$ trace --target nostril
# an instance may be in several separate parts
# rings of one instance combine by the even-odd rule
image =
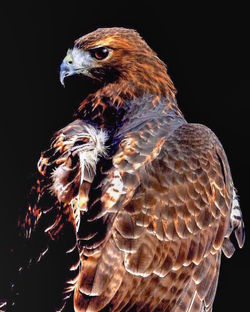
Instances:
[[[72,60],[69,60],[68,63],[71,64],[72,64]]]

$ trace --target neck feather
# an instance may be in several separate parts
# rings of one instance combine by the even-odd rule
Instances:
[[[141,98],[146,94],[152,95],[152,108],[159,104],[160,99],[165,98],[167,103],[168,109],[178,108],[175,98],[176,91],[172,82],[168,74],[164,63],[155,56],[156,60],[147,59],[143,58],[143,64],[139,57],[134,63],[136,67],[129,71],[124,71],[121,77],[117,81],[104,85],[94,93],[89,95],[81,104],[75,117],[84,119],[93,124],[95,124],[99,127],[104,128],[111,132],[115,132],[120,127],[123,117],[130,108],[128,103],[137,98]]]

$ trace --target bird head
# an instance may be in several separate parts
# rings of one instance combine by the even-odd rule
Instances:
[[[129,81],[130,84],[146,86],[155,85],[151,82],[155,79],[158,89],[164,89],[169,85],[170,89],[174,90],[174,87],[167,73],[165,64],[158,58],[156,54],[147,44],[135,30],[115,27],[111,28],[101,28],[82,37],[76,40],[73,48],[69,50],[60,67],[60,80],[63,85],[65,77],[71,76],[77,74],[86,76],[98,81],[106,85],[111,82],[117,82],[118,80]]]

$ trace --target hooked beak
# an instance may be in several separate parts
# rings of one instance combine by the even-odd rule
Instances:
[[[74,50],[68,50],[67,54],[62,63],[60,67],[60,81],[63,86],[64,86],[64,81],[65,77],[71,76],[77,74],[81,74],[93,78],[93,77],[89,71],[91,67],[91,58],[89,54],[82,51],[76,48],[72,49]]]
[[[65,76],[66,77],[71,76],[75,74],[76,74],[76,70],[74,64],[73,66],[72,51],[70,50],[68,50],[67,54],[62,63],[60,66],[60,81],[63,86],[65,86],[64,83]]]
[[[63,86],[65,86],[64,83],[64,81],[65,77],[75,74],[74,69],[72,65],[67,63],[68,62],[63,61],[60,67],[60,81]]]

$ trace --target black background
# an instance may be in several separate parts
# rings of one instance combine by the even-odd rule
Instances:
[[[239,192],[242,211],[247,229],[249,225],[249,178],[249,119],[248,115],[249,97],[249,26],[247,8],[238,3],[219,7],[209,2],[186,4],[177,1],[175,5],[167,1],[137,1],[77,1],[57,2],[9,3],[8,8],[1,8],[2,33],[1,38],[3,56],[1,58],[1,139],[1,215],[1,267],[2,281],[6,279],[10,259],[6,259],[7,251],[10,241],[15,239],[15,224],[19,208],[24,210],[26,182],[35,170],[40,151],[46,148],[52,134],[71,120],[71,116],[88,91],[88,87],[84,80],[78,77],[67,80],[65,89],[60,85],[58,77],[60,63],[75,39],[99,27],[120,26],[137,29],[148,43],[168,65],[168,69],[178,91],[177,99],[180,107],[188,121],[202,123],[213,129],[222,142],[228,156],[235,184]],[[228,260],[223,255],[220,279],[214,307],[214,311],[247,311],[248,307],[249,289],[245,285],[249,278],[249,243],[248,236],[244,250],[237,250],[232,259]],[[39,287],[41,292],[48,287],[45,280]]]

